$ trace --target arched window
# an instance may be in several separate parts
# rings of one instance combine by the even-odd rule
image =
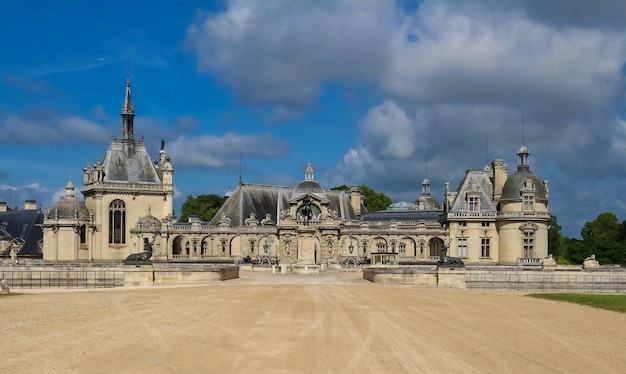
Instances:
[[[125,226],[126,222],[125,211],[125,203],[121,200],[115,200],[110,203],[109,209],[109,243],[114,244],[125,244]]]

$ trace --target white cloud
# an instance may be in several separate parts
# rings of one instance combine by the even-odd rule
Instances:
[[[100,143],[107,140],[107,133],[104,129],[94,122],[77,116],[65,117],[52,117],[37,119],[24,118],[12,115],[8,115],[0,119],[0,138],[6,141],[17,142],[30,145],[37,144],[66,144],[75,142]]]
[[[207,167],[216,168],[231,167],[239,163],[240,151],[242,156],[260,158],[275,158],[283,156],[289,151],[290,146],[287,142],[275,139],[270,135],[241,135],[233,133],[228,133],[222,136],[208,135],[202,135],[194,137],[187,137],[183,135],[167,144],[167,151],[171,156],[176,166],[187,167]]]
[[[377,153],[384,158],[406,159],[407,157],[411,156],[421,143],[418,138],[418,134],[422,133],[424,129],[423,124],[416,120],[408,117],[406,112],[391,101],[385,101],[384,103],[372,108],[365,119],[361,123],[359,127],[360,135],[360,143],[366,148]]]
[[[626,172],[614,166],[623,161],[626,148],[626,125],[617,110],[624,105],[624,68],[626,64],[626,4],[608,0],[598,2],[562,1],[471,0],[467,1],[425,0],[412,8],[404,2],[361,1],[315,2],[287,1],[266,3],[236,0],[227,2],[224,13],[202,14],[188,29],[187,45],[196,53],[198,70],[214,75],[242,98],[253,104],[266,104],[275,109],[275,120],[297,118],[324,94],[324,85],[330,83],[367,89],[384,103],[370,108],[358,125],[356,143],[323,178],[330,185],[367,183],[401,199],[410,200],[418,197],[428,158],[428,174],[435,196],[445,180],[457,184],[467,168],[482,167],[493,158],[503,158],[514,171],[516,163],[515,151],[522,141],[522,121],[525,140],[531,150],[531,168],[543,179],[559,178],[552,191],[563,193],[565,201],[555,197],[550,209],[567,212],[567,199],[576,200],[578,196],[560,186],[576,185],[581,175],[601,179],[611,176],[610,183],[626,176]],[[562,214],[572,217],[576,212]]]
[[[382,71],[389,52],[389,39],[394,26],[388,21],[394,17],[395,9],[393,3],[388,1],[296,1],[262,2],[237,0],[229,2],[225,12],[216,14],[204,13],[188,28],[187,44],[198,56],[199,71],[210,72],[235,89],[236,93],[245,100],[255,103],[279,105],[291,111],[304,110],[322,93],[322,83],[332,80],[373,82]]]

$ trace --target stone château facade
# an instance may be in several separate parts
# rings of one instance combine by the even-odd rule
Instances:
[[[85,166],[82,192],[86,201],[76,200],[72,180],[66,186],[66,198],[58,203],[47,213],[42,226],[44,231],[43,258],[49,261],[123,261],[129,254],[142,251],[145,237],[153,244],[153,261],[277,263],[308,267],[387,263],[424,263],[437,261],[445,248],[448,256],[461,257],[465,263],[512,263],[537,261],[547,256],[547,237],[549,216],[547,182],[543,182],[530,171],[528,162],[529,150],[524,144],[518,151],[518,170],[509,177],[503,160],[494,160],[489,168],[468,170],[457,190],[452,192],[446,182],[443,205],[431,196],[429,179],[423,181],[421,194],[414,203],[399,202],[380,212],[366,212],[360,191],[353,187],[347,191],[327,190],[316,181],[312,167],[307,167],[302,181],[296,187],[240,183],[211,222],[203,222],[192,216],[188,222],[176,222],[173,212],[174,170],[162,144],[157,160],[152,163],[142,140],[135,140],[133,128],[134,109],[128,79],[122,113],[122,139],[112,139],[105,159]]]

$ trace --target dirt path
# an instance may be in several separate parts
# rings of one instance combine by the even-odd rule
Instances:
[[[570,304],[534,299],[511,293],[418,288],[407,286],[371,284],[355,275],[316,276],[242,275],[241,279],[197,287],[127,289],[63,292],[34,292],[21,296],[0,298],[0,348],[3,352],[0,369],[4,373],[160,373],[183,372],[325,373],[395,373],[400,372],[443,373],[616,373],[625,368],[626,315]]]

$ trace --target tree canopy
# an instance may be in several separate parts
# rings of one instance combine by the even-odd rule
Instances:
[[[203,221],[210,221],[219,210],[224,203],[226,199],[216,194],[211,194],[207,195],[198,195],[195,199],[192,195],[188,195],[186,200],[183,204],[181,212],[181,216],[180,220],[184,222],[187,221],[190,215],[196,215]]]
[[[582,263],[586,257],[595,253],[597,261],[601,264],[626,264],[626,221],[620,222],[615,214],[609,212],[605,212],[598,215],[595,220],[586,222],[581,231],[582,240],[566,238],[561,235],[560,231],[561,227],[556,221],[556,217],[552,216],[550,222],[550,226],[548,235],[549,243],[549,251],[556,259],[576,264]]]
[[[383,193],[375,191],[364,184],[358,186],[364,198],[364,204],[365,208],[369,211],[378,211],[386,209],[392,202],[391,198],[390,198]],[[340,190],[349,191],[351,187],[349,187],[344,184],[333,188],[330,190]]]

